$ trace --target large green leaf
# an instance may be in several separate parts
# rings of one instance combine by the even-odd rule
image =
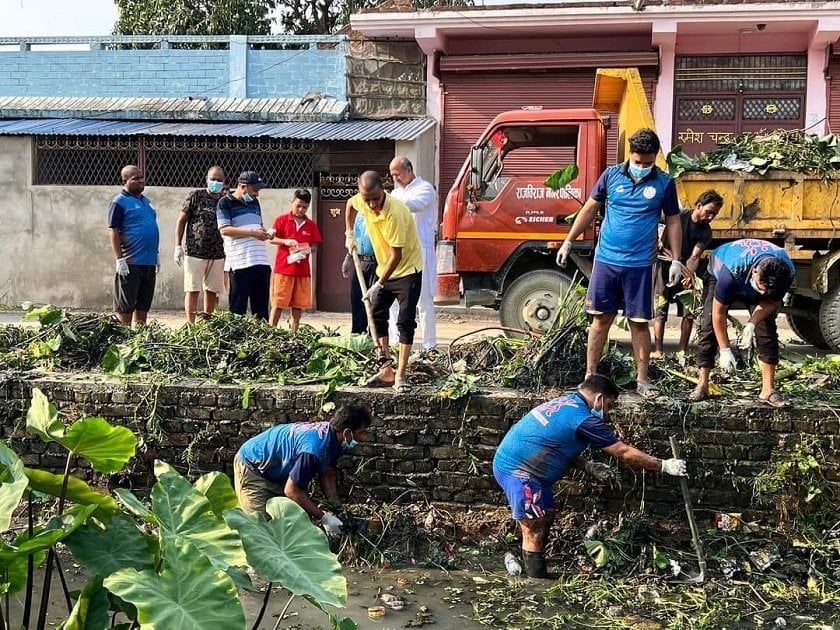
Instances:
[[[60,630],[101,630],[108,627],[109,619],[109,607],[108,594],[103,585],[103,577],[96,576],[86,584],[75,604],[70,616],[59,626]]]
[[[121,515],[111,519],[104,528],[90,522],[82,526],[63,541],[73,553],[74,560],[81,564],[92,573],[105,577],[122,568],[134,568],[138,570],[154,569],[155,558],[144,535],[130,518]]]
[[[10,528],[13,513],[18,506],[28,485],[28,480],[24,473],[24,467],[22,462],[15,452],[4,443],[0,442],[0,532],[5,532]]]
[[[194,487],[205,496],[210,504],[212,510],[218,518],[222,518],[225,511],[232,508],[238,507],[238,501],[229,477],[223,473],[216,471],[205,474],[195,481]]]
[[[58,417],[58,412],[39,388],[33,388],[30,407],[27,413],[26,425],[27,430],[39,436],[43,441],[48,442],[54,441],[63,436],[66,427]]]
[[[18,557],[45,550],[64,539],[86,522],[96,509],[96,506],[75,506],[65,511],[61,516],[52,517],[44,529],[34,534],[31,538],[22,539],[20,543],[13,546],[5,545],[0,548],[0,566],[4,566],[15,561]]]
[[[125,508],[129,511],[150,524],[158,525],[158,519],[147,506],[130,491],[123,488],[116,488],[114,493]]]
[[[24,530],[18,534],[11,548],[4,543],[0,543],[0,549],[5,553],[7,560],[1,565],[0,574],[5,574],[6,578],[0,590],[13,594],[18,592],[26,586],[28,577],[27,573],[28,569],[27,564],[29,555],[15,552],[29,537],[28,531]],[[32,554],[35,570],[42,564],[46,556],[46,550],[41,550]]]
[[[579,167],[575,164],[570,164],[560,170],[554,172],[544,181],[543,185],[548,188],[555,190],[563,189],[571,182],[579,176]]]
[[[81,505],[94,505],[97,509],[95,515],[101,520],[105,520],[119,511],[118,503],[110,496],[92,489],[85,481],[70,475],[66,491],[66,498],[73,503]],[[24,472],[29,481],[30,487],[36,491],[59,497],[64,477],[44,470],[24,468]]]
[[[214,568],[204,554],[197,552],[194,546],[182,539],[167,541],[164,546],[165,565],[160,575],[151,570],[123,569],[106,578],[103,583],[111,592],[136,606],[141,630],[242,630],[245,626],[245,615],[236,588],[230,577],[222,571]]]
[[[68,427],[64,436],[57,440],[68,449],[88,460],[96,471],[103,473],[113,473],[121,470],[134,455],[138,440],[131,430],[125,427],[112,425],[103,418],[99,417],[88,417],[77,421]]]
[[[176,472],[166,472],[160,476],[151,493],[152,509],[160,526],[162,541],[188,540],[207,556],[212,564],[222,570],[230,566],[244,566],[247,561],[240,541],[237,535],[215,516],[208,500],[183,477]]]
[[[266,506],[270,521],[262,514],[247,514],[240,509],[232,509],[225,513],[225,519],[229,526],[238,531],[245,549],[249,564],[265,578],[278,583],[295,595],[309,595],[318,602],[342,608],[347,601],[347,584],[336,556],[330,552],[325,535],[311,523],[307,514],[299,505],[287,498],[271,498]]]
[[[321,337],[317,342],[318,346],[331,347],[342,349],[364,355],[373,348],[373,342],[370,336],[366,334],[350,334],[352,335],[340,336]]]

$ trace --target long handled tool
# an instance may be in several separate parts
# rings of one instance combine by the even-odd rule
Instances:
[[[705,579],[706,565],[698,528],[694,515],[691,498],[686,477],[680,477],[679,481],[691,532],[694,547],[696,552],[699,569],[699,575],[689,578],[688,583],[703,583]],[[678,445],[675,437],[670,435],[670,444],[673,457],[679,459],[680,457]]]
[[[368,321],[368,327],[375,347],[379,352],[379,342],[374,323],[372,304],[370,300],[364,299],[364,295],[366,294],[368,289],[363,272],[360,258],[357,251],[354,247],[351,251],[352,260],[356,271],[356,275],[363,297],[362,301],[365,309]]]

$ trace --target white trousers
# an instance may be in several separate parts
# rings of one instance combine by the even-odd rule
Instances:
[[[421,247],[421,254],[423,266],[422,275],[422,286],[418,306],[418,322],[422,337],[422,344],[424,349],[431,349],[437,345],[436,328],[436,317],[434,305],[434,296],[436,289],[437,278],[436,267],[436,255],[434,247]],[[395,301],[390,308],[389,319],[389,342],[395,342],[399,337],[396,325],[399,309],[398,305]]]

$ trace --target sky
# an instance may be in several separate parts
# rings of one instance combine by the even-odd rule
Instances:
[[[111,35],[117,16],[117,11],[113,0],[0,0],[0,36],[7,37],[46,36],[72,36]]]

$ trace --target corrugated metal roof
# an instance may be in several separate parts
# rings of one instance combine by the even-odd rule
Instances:
[[[396,120],[354,120],[314,123],[308,122],[248,123],[181,123],[126,121],[114,121],[69,118],[65,119],[44,119],[0,120],[0,135],[161,135],[186,136],[265,137],[303,139],[320,141],[341,140],[360,141],[382,139],[413,140],[435,125],[435,120],[431,118]]]
[[[163,120],[252,121],[269,122],[292,121],[326,122],[342,120],[347,116],[348,102],[314,92],[301,98],[131,98],[109,97],[27,97],[13,96],[0,98],[0,118],[77,118]]]

